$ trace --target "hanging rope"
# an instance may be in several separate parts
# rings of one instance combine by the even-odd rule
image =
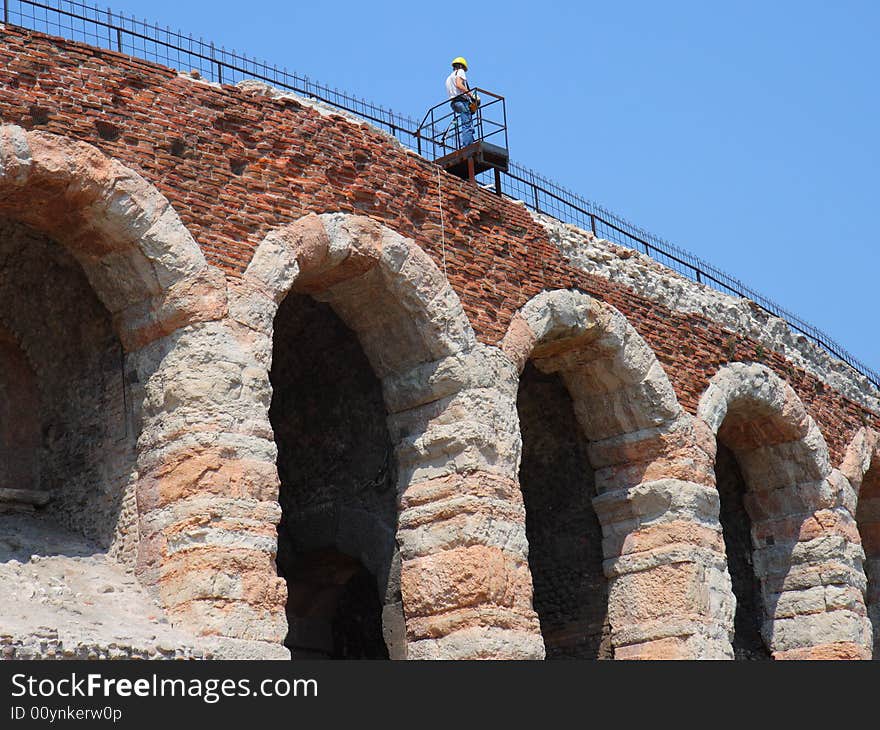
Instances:
[[[437,165],[438,193],[438,203],[440,216],[441,236],[441,244],[442,260],[444,277],[448,284],[445,244],[445,228],[443,211],[441,182],[442,178],[441,168]]]

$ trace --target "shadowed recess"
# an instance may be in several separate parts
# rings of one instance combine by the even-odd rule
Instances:
[[[612,658],[610,627],[607,620],[608,586],[602,567],[602,532],[591,502],[595,490],[593,472],[587,457],[586,442],[575,416],[571,398],[559,375],[542,373],[528,362],[521,377],[517,402],[523,444],[522,459],[519,476],[526,510],[526,529],[529,546],[529,563],[534,583],[534,608],[540,619],[547,659]]]
[[[864,567],[867,580],[867,588],[865,598],[869,617],[872,623],[874,644],[873,659],[880,659],[880,605],[880,454],[876,454],[861,482],[856,517],[865,557]]]
[[[770,654],[760,634],[761,626],[764,619],[760,582],[755,573],[753,565],[751,530],[752,524],[743,500],[746,490],[746,485],[732,450],[719,443],[716,457],[715,472],[720,501],[720,518],[732,587],[736,602],[733,645],[736,660],[765,660],[770,658]]]
[[[355,335],[328,306],[303,295],[287,295],[276,314],[271,379],[273,390],[270,417],[278,450],[282,520],[279,526],[278,571],[288,584],[288,636],[285,642],[295,658],[388,658],[383,636],[382,611],[387,602],[400,602],[399,589],[390,577],[395,545],[397,506],[393,452],[387,429],[381,387]]]
[[[0,219],[0,350],[3,372],[0,376],[0,415],[4,416],[0,434],[0,488],[38,490],[49,498],[44,510],[54,519],[130,563],[134,561],[135,515],[133,489],[136,435],[129,411],[130,400],[123,377],[122,350],[106,308],[99,300],[76,259],[59,243],[18,223]]]
[[[14,489],[35,490],[39,484],[40,402],[35,373],[12,334],[0,324],[0,489]]]

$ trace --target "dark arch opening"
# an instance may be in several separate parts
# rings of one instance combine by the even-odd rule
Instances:
[[[328,305],[303,295],[291,294],[281,303],[275,319],[271,379],[273,394],[269,413],[277,447],[282,517],[278,530],[277,569],[288,585],[288,633],[285,643],[294,658],[388,658],[383,617],[391,606],[400,604],[399,583],[392,570],[396,549],[397,503],[394,451],[387,428],[381,387],[355,335]]]
[[[733,645],[735,660],[766,660],[772,658],[761,635],[761,627],[765,617],[764,612],[760,581],[755,572],[753,562],[752,522],[745,504],[747,486],[733,451],[719,441],[717,445],[717,453],[715,467],[716,482],[720,501],[720,519],[727,558],[728,569],[736,602]]]
[[[77,260],[61,245],[45,235],[15,221],[0,219],[0,308],[3,324],[0,333],[0,358],[4,374],[0,378],[0,411],[5,409],[0,463],[1,486],[36,490],[52,496],[42,512],[52,520],[88,538],[100,550],[111,548],[115,557],[130,565],[134,562],[136,546],[134,495],[136,434],[129,407],[131,400],[124,378],[123,352],[109,313],[101,303]]]
[[[880,659],[880,457],[875,457],[863,478],[860,489],[856,512],[856,520],[865,556],[864,569],[867,581],[865,600],[868,614],[873,630],[873,659]]]
[[[382,635],[382,603],[377,589],[375,577],[357,560],[333,549],[296,553],[285,568],[289,593],[288,614],[293,630],[288,637],[287,645],[295,658],[367,659],[388,659],[388,651]]]
[[[13,489],[36,490],[39,484],[40,410],[40,400],[36,376],[15,338],[7,329],[0,325],[0,488]]]
[[[587,456],[587,443],[576,417],[571,397],[559,374],[543,374],[529,362],[521,375],[517,403],[522,439],[522,457],[519,476],[526,512],[526,532],[529,545],[529,562],[534,588],[533,606],[539,618],[547,659],[609,659],[613,657],[608,618],[608,585],[603,570],[602,531],[591,501],[595,493],[594,474]]]

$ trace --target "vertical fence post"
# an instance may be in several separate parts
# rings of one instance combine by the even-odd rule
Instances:
[[[122,42],[122,35],[121,30],[119,26],[114,26],[112,13],[108,8],[107,12],[108,20],[108,25],[111,30],[115,27],[116,33],[116,41],[117,51],[121,53],[123,51]]]
[[[4,0],[3,6],[3,19],[4,25],[8,24],[8,0]]]
[[[210,58],[214,63],[217,69],[217,79],[218,83],[222,84],[222,72],[220,64],[216,56],[216,51],[215,46],[212,41],[210,44]]]
[[[215,42],[211,41],[211,59],[217,67],[218,76],[218,80],[222,85],[223,81],[220,77],[220,65],[217,61],[217,52],[214,47],[214,43]]]

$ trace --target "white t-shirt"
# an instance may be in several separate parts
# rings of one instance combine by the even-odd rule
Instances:
[[[466,72],[462,69],[454,69],[447,78],[445,83],[448,96],[451,99],[458,96],[463,93],[457,87],[455,81],[456,77],[461,79],[467,86],[467,81]]]

